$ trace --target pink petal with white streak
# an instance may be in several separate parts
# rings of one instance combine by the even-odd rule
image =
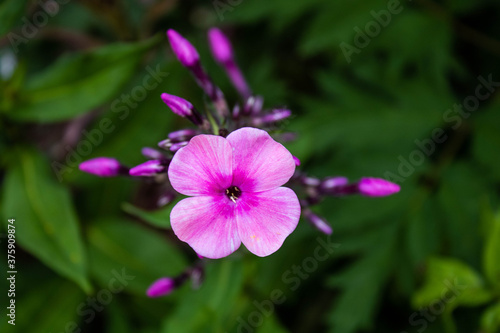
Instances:
[[[188,145],[176,152],[170,164],[168,172],[168,176],[174,189],[180,193],[189,196],[222,194],[231,185],[232,177],[232,149],[227,140],[222,137],[213,135],[199,135],[191,139]]]
[[[254,128],[247,127],[235,131],[229,134],[227,138],[233,150],[233,185],[238,186],[242,191],[259,192],[274,189],[286,183],[292,176],[295,170],[295,163],[292,155],[284,146],[273,140],[266,131]]]
[[[257,193],[243,193],[236,205],[236,217],[240,239],[247,248],[251,252],[258,256],[267,256],[278,250],[282,245],[286,237],[293,232],[297,225],[300,217],[300,205],[297,196],[291,189],[285,187],[281,187],[273,190]]]
[[[235,205],[224,195],[218,196],[202,196],[187,198],[180,201],[173,209],[170,216],[172,229],[179,239],[189,244],[197,254],[207,258],[216,259],[227,256],[237,250],[241,243],[238,232],[234,215],[234,209]]]

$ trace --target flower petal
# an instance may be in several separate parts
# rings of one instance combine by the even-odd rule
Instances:
[[[225,257],[237,250],[241,244],[234,216],[234,205],[223,195],[218,196],[202,196],[187,198],[180,201],[173,209],[170,216],[172,229],[179,239],[189,244],[199,256],[215,259]]]
[[[176,152],[169,166],[168,175],[173,188],[181,194],[192,196],[201,195],[210,195],[222,193],[231,185],[232,177],[232,154],[231,147],[227,140],[222,137],[213,135],[198,135],[190,140],[189,144]]]
[[[291,154],[284,146],[273,140],[266,131],[254,128],[247,127],[235,131],[229,134],[227,138],[233,149],[233,185],[238,186],[242,191],[259,192],[274,189],[286,183],[291,177],[295,170],[295,163]]]
[[[235,212],[239,235],[243,244],[247,247],[249,251],[261,257],[269,255],[273,253],[280,248],[286,238],[296,227],[298,223],[300,215],[300,205],[297,197],[293,190],[285,187],[281,187],[273,190],[257,193],[243,193],[237,203]]]

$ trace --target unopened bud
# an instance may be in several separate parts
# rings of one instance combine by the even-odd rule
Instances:
[[[153,176],[157,174],[166,172],[167,168],[165,161],[157,160],[151,160],[134,167],[130,169],[129,174],[132,176]]]
[[[102,157],[91,159],[83,162],[79,165],[79,169],[84,172],[96,175],[100,177],[112,177],[129,173],[128,172],[128,168],[124,166],[117,160],[112,158]]]
[[[176,287],[176,283],[175,279],[169,277],[165,277],[157,280],[151,284],[146,293],[147,296],[152,298],[157,297],[165,296],[171,293]]]
[[[303,212],[304,217],[309,221],[311,225],[312,225],[317,229],[325,234],[329,235],[332,234],[333,230],[329,224],[323,219],[308,209],[305,209]]]
[[[167,36],[169,40],[171,46],[174,53],[183,66],[188,67],[194,66],[199,63],[199,55],[197,51],[191,43],[176,31],[170,28],[167,32]]]
[[[164,159],[166,158],[164,154],[161,152],[153,148],[147,147],[143,147],[145,148],[142,148],[141,152],[143,156],[149,159],[154,159],[159,160]]]
[[[208,37],[210,46],[213,56],[215,60],[222,64],[232,61],[233,57],[233,53],[232,48],[230,42],[220,29],[216,28],[211,28],[208,33]]]
[[[362,178],[358,183],[358,187],[359,193],[366,196],[370,196],[374,197],[391,195],[400,191],[400,186],[384,179],[376,178]]]

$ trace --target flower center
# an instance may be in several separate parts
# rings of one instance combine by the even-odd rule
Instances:
[[[231,186],[230,188],[226,189],[225,193],[228,198],[235,203],[236,203],[236,200],[240,197],[241,193],[241,190],[236,186]]]

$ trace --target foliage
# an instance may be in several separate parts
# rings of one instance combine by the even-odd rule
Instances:
[[[6,0],[0,4],[0,90],[0,160],[2,236],[7,233],[6,219],[16,218],[18,280],[16,286],[17,326],[0,321],[1,332],[80,332],[347,332],[500,332],[500,217],[499,204],[500,124],[498,91],[500,46],[499,3],[491,0],[410,1],[308,0],[180,1],[59,1],[56,14],[50,16],[38,2]],[[153,212],[147,198],[155,190],[154,185],[125,178],[99,179],[80,173],[77,163],[95,156],[114,156],[130,166],[141,162],[140,147],[153,146],[171,130],[190,126],[186,120],[174,118],[158,96],[163,92],[178,95],[201,107],[205,102],[187,71],[174,60],[163,34],[169,27],[178,30],[197,46],[203,63],[232,104],[238,100],[222,70],[211,59],[204,33],[212,25],[221,26],[231,37],[238,61],[255,93],[263,95],[267,106],[287,105],[296,115],[281,129],[299,133],[298,139],[285,145],[302,161],[301,169],[313,176],[343,175],[353,180],[366,176],[383,177],[401,183],[402,193],[386,198],[347,197],[326,199],[317,209],[335,229],[328,241],[303,220],[277,253],[262,259],[241,251],[225,259],[206,262],[205,283],[196,291],[186,284],[164,299],[150,299],[145,296],[147,285],[159,277],[176,275],[197,260],[193,252],[171,233],[168,217],[173,204]],[[110,282],[124,270],[130,277],[119,292],[111,292]],[[150,90],[143,82],[151,72],[163,73]],[[466,286],[452,301],[449,282]],[[321,246],[329,241],[337,245],[331,253]],[[27,34],[27,22],[32,22],[37,33]],[[37,25],[35,16],[46,15],[46,23]],[[112,297],[109,302],[98,301],[108,291]],[[6,260],[1,260],[0,269],[7,272]],[[0,237],[2,252],[7,240]],[[272,302],[278,292],[282,301]],[[320,261],[316,253],[328,254]],[[94,308],[89,300],[98,299]]]

